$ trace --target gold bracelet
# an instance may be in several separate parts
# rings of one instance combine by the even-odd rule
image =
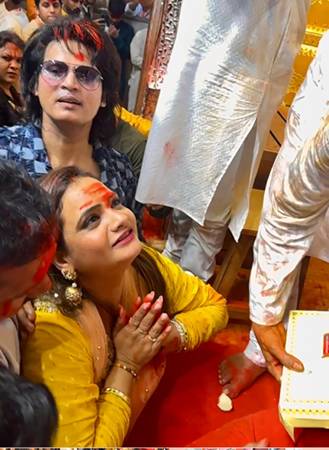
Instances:
[[[128,404],[129,407],[130,405],[130,398],[125,394],[121,391],[115,388],[109,387],[103,389],[102,394],[112,393],[113,394],[120,398]]]
[[[174,318],[174,319],[171,320],[171,322],[176,328],[180,336],[181,340],[181,344],[179,350],[180,351],[185,351],[187,350],[188,336],[186,329],[183,324]]]
[[[113,367],[117,367],[123,370],[124,370],[130,374],[135,378],[137,378],[137,372],[130,367],[122,363],[118,362],[114,362]]]

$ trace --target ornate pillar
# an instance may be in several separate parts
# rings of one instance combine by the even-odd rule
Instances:
[[[139,87],[136,105],[135,112],[152,119],[160,90],[175,40],[182,0],[155,0],[153,6],[145,49],[142,71]]]

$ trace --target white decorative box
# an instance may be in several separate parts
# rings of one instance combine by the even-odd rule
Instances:
[[[282,373],[279,407],[279,411],[282,423],[294,441],[294,428],[329,428],[329,311],[298,311],[290,311],[286,343],[286,351],[301,360],[304,366],[304,372],[297,372],[284,368]]]

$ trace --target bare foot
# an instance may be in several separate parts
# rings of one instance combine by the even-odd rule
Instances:
[[[223,387],[223,392],[231,398],[235,398],[244,390],[252,384],[266,369],[263,367],[257,366],[242,353],[238,353],[231,356],[226,359],[219,365],[218,372],[219,382]]]

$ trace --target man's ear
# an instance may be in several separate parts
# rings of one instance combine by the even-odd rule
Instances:
[[[74,271],[74,267],[70,260],[70,258],[65,255],[65,254],[61,252],[57,252],[53,262],[54,266],[60,271],[62,272],[63,271],[73,272]]]

